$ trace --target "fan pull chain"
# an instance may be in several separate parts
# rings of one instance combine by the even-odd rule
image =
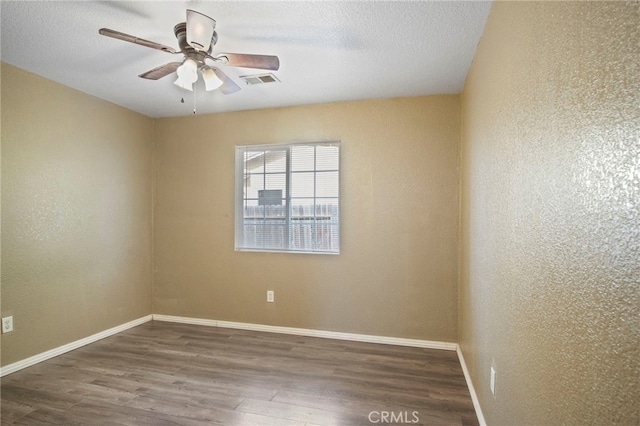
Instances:
[[[197,86],[195,83],[193,86],[193,103],[194,101],[193,113],[195,116],[196,112],[196,98]]]

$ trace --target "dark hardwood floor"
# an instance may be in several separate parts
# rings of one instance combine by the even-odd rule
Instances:
[[[420,425],[478,425],[477,419],[456,352],[343,341],[153,321],[4,377],[1,381],[1,424],[126,425],[239,425],[248,426],[413,424]]]

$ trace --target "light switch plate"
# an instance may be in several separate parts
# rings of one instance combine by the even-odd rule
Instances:
[[[490,372],[490,388],[492,395],[495,395],[495,390],[496,374],[495,370],[492,366]]]

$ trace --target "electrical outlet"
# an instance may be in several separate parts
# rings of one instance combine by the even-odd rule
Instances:
[[[2,318],[2,333],[8,333],[13,331],[13,316],[10,316]]]
[[[492,395],[496,396],[495,395],[495,390],[496,374],[495,370],[492,366],[491,368],[490,373],[490,388]]]
[[[274,291],[267,291],[267,302],[272,303],[274,302]]]

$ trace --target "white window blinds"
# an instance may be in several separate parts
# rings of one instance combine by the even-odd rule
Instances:
[[[287,145],[260,145],[236,147],[236,215],[235,240],[236,250],[261,251],[278,251],[312,253],[339,253],[339,210],[340,142],[319,142]]]

